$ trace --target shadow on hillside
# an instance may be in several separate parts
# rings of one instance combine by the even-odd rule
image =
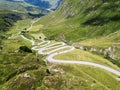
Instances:
[[[85,10],[84,13],[84,14],[88,14],[89,12],[97,10],[100,6],[101,7],[102,4],[98,4],[98,5],[93,6],[95,7],[90,7]]]
[[[40,13],[41,14],[36,14],[28,13],[29,16],[33,18],[38,18],[44,16],[44,14]]]
[[[85,25],[90,25],[94,26],[99,25],[101,26],[109,22],[114,21],[120,21],[120,16],[118,15],[116,15],[112,17],[103,17],[97,16],[95,17],[90,19],[83,23]]]
[[[99,25],[101,26],[109,22],[116,21],[120,21],[120,16],[118,11],[119,7],[119,4],[115,4],[115,2],[113,3],[109,2],[105,4],[101,3],[94,6],[93,7],[89,7],[84,11],[84,15],[87,15],[92,12],[95,13],[93,17],[90,18],[89,16],[89,19],[82,23],[84,25],[90,25],[94,26]],[[96,12],[99,12],[99,14],[96,14]],[[109,12],[109,14],[106,13]]]

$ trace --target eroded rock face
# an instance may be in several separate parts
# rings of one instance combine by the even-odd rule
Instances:
[[[112,46],[108,48],[103,51],[104,56],[106,56],[114,60],[115,58],[115,48]]]
[[[120,58],[120,54],[119,56],[120,52],[120,46],[118,45],[114,45],[104,50],[104,56],[108,56],[110,58],[114,60],[119,60]]]
[[[89,46],[85,46],[77,45],[78,46],[74,46],[79,49],[88,51],[93,52],[104,55],[104,57],[113,59],[114,60],[119,60],[120,58],[120,54],[119,56],[120,52],[120,46],[118,45],[113,45],[105,49],[96,47]]]

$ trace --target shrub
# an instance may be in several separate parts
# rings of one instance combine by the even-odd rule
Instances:
[[[21,46],[20,45],[19,50],[21,53],[22,51],[32,53],[32,50],[30,49],[26,46]]]

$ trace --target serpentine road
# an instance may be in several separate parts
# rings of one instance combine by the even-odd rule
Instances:
[[[83,61],[69,60],[65,61],[67,60],[62,60],[54,59],[54,56],[64,53],[66,53],[74,50],[75,48],[72,46],[68,46],[63,42],[59,42],[52,44],[50,44],[50,41],[45,41],[41,42],[41,44],[45,42],[47,43],[43,45],[45,46],[39,44],[39,45],[32,48],[32,50],[37,50],[38,52],[38,54],[48,55],[46,59],[50,62],[53,63],[61,63],[72,64],[76,64],[87,65],[97,67],[108,71],[115,74],[116,75],[120,76],[120,71],[114,69],[107,66],[106,66],[99,64],[91,62]],[[68,50],[62,50],[65,49],[66,48],[70,48]],[[48,52],[45,52],[45,50],[48,50]],[[63,49],[61,50],[63,51],[58,51],[60,50]],[[54,50],[49,50],[52,49]]]
[[[20,35],[22,38],[32,43],[33,46],[34,44],[34,47],[31,49],[34,50],[38,51],[38,54],[48,55],[46,59],[50,62],[53,63],[59,63],[72,64],[87,65],[97,67],[103,69],[112,73],[118,76],[120,76],[120,71],[114,69],[107,66],[106,66],[99,64],[91,62],[83,61],[69,60],[65,61],[67,60],[62,60],[54,59],[54,56],[64,53],[66,53],[74,50],[75,48],[73,46],[69,46],[67,45],[63,42],[57,42],[53,44],[50,43],[52,42],[48,40],[48,41],[41,40],[43,41],[39,43],[37,43],[39,44],[35,46],[35,42],[33,39],[31,40],[27,38],[23,35]],[[28,30],[33,26],[31,25],[29,29]]]

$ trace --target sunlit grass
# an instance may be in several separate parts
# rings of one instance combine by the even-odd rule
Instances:
[[[40,32],[40,31],[43,27],[43,25],[35,25],[37,26],[32,25],[34,26],[30,29],[30,33],[36,33]]]

